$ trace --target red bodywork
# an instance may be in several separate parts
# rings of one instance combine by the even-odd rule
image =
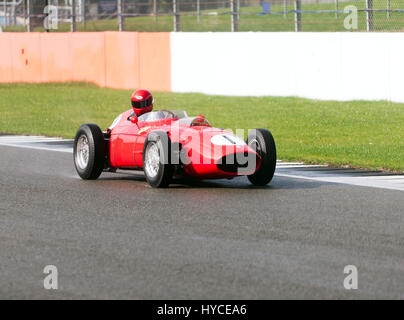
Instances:
[[[261,159],[259,155],[243,141],[228,131],[212,127],[205,122],[203,116],[179,119],[177,118],[162,119],[154,121],[139,121],[134,123],[128,119],[133,115],[133,110],[131,109],[120,115],[108,131],[110,135],[109,140],[107,157],[111,168],[132,169],[142,169],[143,165],[143,148],[145,140],[148,134],[153,131],[163,131],[167,133],[172,143],[177,143],[185,154],[187,159],[186,163],[181,164],[181,170],[178,170],[177,174],[185,174],[199,179],[210,178],[229,178],[241,175],[249,175],[254,173],[259,167],[261,163]],[[225,167],[218,165],[221,159],[227,156],[233,156],[234,154],[243,155],[251,161],[253,158],[253,165],[245,168],[243,172],[225,169],[234,167]],[[227,137],[233,142],[226,145],[216,143],[216,139],[221,141]],[[199,121],[202,125],[197,125]]]

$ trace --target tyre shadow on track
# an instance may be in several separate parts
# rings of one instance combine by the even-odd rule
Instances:
[[[190,178],[174,178],[167,189],[185,189],[194,188],[231,189],[276,190],[280,190],[289,189],[293,190],[302,189],[309,189],[318,188],[324,185],[329,185],[334,183],[303,180],[275,176],[269,185],[263,186],[255,186],[250,183],[246,177],[240,177],[229,180],[230,179],[206,180],[197,180]],[[102,181],[130,181],[147,183],[144,175],[140,172],[132,173],[120,172],[106,175],[105,173],[98,179]]]

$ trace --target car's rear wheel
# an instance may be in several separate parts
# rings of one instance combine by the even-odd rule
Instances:
[[[254,174],[247,176],[250,182],[255,185],[262,186],[268,184],[272,180],[276,167],[276,147],[274,139],[272,135],[268,130],[264,129],[254,129],[256,130],[251,130],[247,138],[247,144],[261,156],[262,162],[258,170]]]
[[[171,142],[166,132],[151,132],[147,137],[144,144],[143,155],[143,168],[147,182],[154,188],[160,188],[167,187],[171,181],[173,174],[173,166],[170,160]]]
[[[73,154],[75,167],[77,172],[82,179],[93,180],[98,178],[103,170],[105,158],[105,144],[103,134],[100,128],[94,124],[83,124],[78,130],[75,137]]]

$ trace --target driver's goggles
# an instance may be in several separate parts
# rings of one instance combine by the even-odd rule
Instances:
[[[146,100],[140,101],[131,101],[133,109],[134,108],[145,108],[149,106],[153,103],[153,98],[151,97]]]

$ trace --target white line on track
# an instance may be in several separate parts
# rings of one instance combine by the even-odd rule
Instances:
[[[308,165],[298,162],[285,162],[277,160],[277,169],[275,176],[295,179],[299,179],[330,183],[335,183],[367,187],[404,191],[404,175],[373,175],[361,176],[359,170],[357,175],[353,175],[351,171],[348,175],[344,170],[328,171],[326,166],[322,165]],[[72,144],[73,140],[69,140],[58,138],[50,138],[42,136],[9,136],[5,135],[0,137],[0,145],[21,148],[68,153],[72,154]],[[305,171],[299,171],[299,169],[305,169]]]
[[[68,153],[72,153],[72,149],[70,148],[56,148],[58,149],[52,148],[42,147],[38,146],[24,145],[18,144],[4,143],[0,143],[0,145],[5,146],[15,147],[20,148],[31,149],[48,151],[52,151]]]
[[[317,176],[317,177],[293,174],[275,173],[275,176],[297,179],[301,179],[322,182],[343,184],[367,187],[386,189],[393,190],[404,191],[404,176],[397,176],[397,180],[403,179],[397,183],[390,180],[390,177],[382,176],[350,177],[352,176],[346,177],[342,173],[331,176],[327,175],[326,177]]]
[[[69,140],[58,138],[50,138],[42,136],[10,136],[4,135],[6,136],[0,136],[0,145],[21,148],[33,149],[38,150],[52,151],[68,153],[72,153],[72,147],[68,146],[68,147],[62,145],[67,142],[71,142],[74,140]],[[46,143],[60,143],[61,145],[48,146]]]
[[[313,168],[328,167],[325,165],[308,165],[301,163],[303,164],[297,164],[289,165],[289,163],[287,162],[277,162],[277,166],[275,166],[279,169],[296,168]]]

